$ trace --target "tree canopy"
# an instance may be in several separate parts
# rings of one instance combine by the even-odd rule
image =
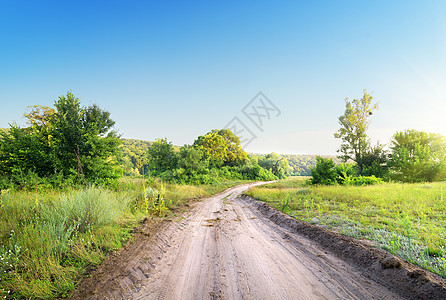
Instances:
[[[0,132],[0,175],[10,178],[13,182],[20,183],[30,171],[39,177],[48,177],[56,175],[76,181],[84,181],[97,182],[117,177],[114,160],[109,158],[116,156],[120,142],[118,134],[112,130],[114,122],[110,117],[110,113],[102,110],[96,105],[85,107],[80,104],[80,100],[69,91],[66,96],[60,96],[54,103],[55,109],[38,105],[31,107],[25,115],[30,126],[25,129],[13,124],[8,132]]]
[[[177,162],[177,157],[173,146],[171,142],[168,142],[166,138],[162,139],[158,139],[152,144],[148,150],[149,166],[150,170],[155,172],[157,174],[176,168]]]
[[[446,140],[443,135],[414,130],[406,130],[395,133],[392,140],[392,151],[390,163],[393,171],[393,175],[394,179],[405,182],[431,181],[444,179],[446,164]]]
[[[234,166],[242,163],[246,160],[248,155],[241,147],[240,142],[240,138],[229,129],[223,129],[219,130],[215,129],[203,136],[199,136],[192,145],[202,150],[206,159],[209,159],[211,164],[215,166],[225,165],[228,166]]]
[[[338,156],[346,162],[350,159],[357,163],[359,172],[362,173],[362,164],[361,157],[369,147],[370,142],[367,135],[367,131],[370,124],[369,118],[373,113],[374,110],[378,109],[378,105],[372,103],[373,97],[365,91],[362,99],[354,99],[350,102],[348,98],[344,100],[346,108],[344,114],[339,117],[338,119],[341,126],[339,130],[334,134],[335,138],[341,138],[342,143],[338,152],[342,155]]]

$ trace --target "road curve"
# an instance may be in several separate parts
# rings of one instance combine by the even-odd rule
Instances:
[[[314,242],[280,227],[265,218],[253,207],[237,196],[256,183],[232,188],[218,195],[198,203],[183,217],[166,225],[161,231],[150,239],[151,245],[136,245],[137,250],[122,259],[116,267],[122,269],[112,277],[107,279],[107,274],[103,274],[104,280],[96,290],[87,296],[92,299],[284,299],[402,299],[398,296],[364,275],[342,260],[329,253]]]

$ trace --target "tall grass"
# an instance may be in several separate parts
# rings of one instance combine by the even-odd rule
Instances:
[[[307,186],[303,179],[293,179],[273,184],[254,188],[246,193],[279,209],[283,209],[284,198],[290,197],[285,212],[299,219],[330,228],[347,235],[376,241],[379,245],[395,254],[441,275],[446,277],[446,270],[444,262],[446,255],[446,201],[443,193],[446,187],[446,183],[401,184],[397,183],[382,184],[373,186]]]
[[[121,245],[119,239],[125,238],[125,234],[114,222],[126,212],[132,199],[123,194],[119,195],[100,188],[92,187],[81,190],[69,192],[59,196],[56,192],[38,196],[41,200],[38,207],[35,202],[36,196],[18,192],[8,194],[3,198],[4,204],[0,226],[2,234],[0,252],[1,291],[3,297],[31,297],[44,298],[67,295],[69,291],[73,289],[77,278],[82,274],[87,267],[92,267],[100,263],[107,253],[111,252]]]

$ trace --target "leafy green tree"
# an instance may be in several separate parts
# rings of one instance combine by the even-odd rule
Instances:
[[[435,181],[443,178],[446,166],[446,140],[444,136],[437,134],[414,130],[405,130],[394,134],[392,141],[392,150],[390,164],[392,170],[394,179],[404,182],[412,182]]]
[[[242,164],[246,161],[248,154],[240,147],[240,139],[229,129],[225,129],[217,130],[215,129],[203,136],[199,136],[192,145],[203,151],[205,158],[209,159],[211,166],[220,166],[224,165],[229,166],[233,166]]]
[[[120,140],[116,132],[112,130],[114,123],[108,112],[103,111],[96,105],[85,107],[81,106],[79,99],[69,92],[66,97],[61,95],[55,102],[55,109],[42,106],[33,106],[29,112],[24,115],[28,118],[30,127],[22,129],[13,125],[9,131],[1,134],[0,141],[0,160],[1,164],[0,171],[4,176],[11,176],[18,172],[31,171],[41,177],[48,177],[59,173],[66,178],[71,177],[82,178],[91,182],[102,182],[108,178],[116,178],[116,157]]]
[[[156,174],[160,174],[166,171],[175,169],[177,167],[177,163],[178,159],[173,146],[171,142],[168,142],[166,138],[162,139],[157,139],[150,147],[148,151],[149,165],[150,170],[154,170]]]
[[[178,167],[184,169],[187,176],[198,174],[203,174],[208,173],[209,169],[209,162],[206,158],[205,160],[203,152],[201,149],[191,146],[186,145],[181,148],[179,154]]]
[[[374,110],[378,109],[378,105],[372,103],[373,97],[365,91],[362,99],[354,99],[351,103],[347,98],[345,99],[346,107],[344,114],[339,117],[339,123],[342,127],[334,134],[335,138],[341,138],[342,143],[338,152],[342,154],[340,156],[346,163],[349,159],[355,161],[358,165],[358,170],[361,175],[364,167],[361,158],[369,147],[369,140],[366,133],[370,123],[369,118],[373,113]]]
[[[61,95],[55,103],[56,111],[53,118],[50,122],[53,127],[52,147],[54,147],[57,167],[66,174],[71,174],[76,173],[86,177],[88,180],[95,181],[105,178],[111,178],[116,177],[114,161],[109,158],[116,156],[118,152],[118,147],[121,142],[116,131],[111,130],[115,123],[110,117],[110,113],[102,110],[96,105],[92,105],[88,107],[81,106],[79,98],[76,98],[72,93],[68,92],[66,97]]]
[[[55,171],[50,148],[43,144],[41,142],[38,135],[29,129],[20,128],[16,125],[11,125],[10,130],[6,131],[0,131],[0,175],[5,176],[22,177],[29,171],[33,172],[42,177],[48,176],[54,173]]]

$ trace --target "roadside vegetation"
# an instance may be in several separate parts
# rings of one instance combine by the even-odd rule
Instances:
[[[446,179],[446,142],[443,136],[412,130],[397,132],[392,139],[390,149],[380,144],[372,147],[366,133],[370,117],[377,108],[369,94],[351,102],[346,99],[346,111],[339,119],[341,127],[334,137],[342,139],[339,158],[312,156],[288,156],[275,154],[249,155],[240,147],[240,139],[228,129],[214,129],[196,138],[191,145],[175,146],[164,137],[151,142],[121,139],[108,112],[93,104],[85,108],[71,92],[54,100],[54,108],[34,105],[24,115],[28,122],[26,128],[12,123],[8,129],[0,129],[0,296],[5,299],[22,298],[55,298],[68,296],[82,277],[87,276],[109,255],[124,245],[131,237],[132,229],[146,219],[173,217],[184,211],[191,200],[212,195],[234,185],[255,181],[283,180],[265,187],[253,188],[248,194],[298,218],[354,236],[373,240],[392,252],[444,276],[446,267],[445,258],[446,215],[443,191],[446,185],[442,183],[425,183]],[[286,179],[289,175],[311,174],[311,180]],[[392,180],[400,183],[387,183]]]
[[[2,298],[55,298],[68,296],[82,277],[87,275],[109,255],[123,246],[131,237],[132,229],[137,226],[146,218],[157,219],[163,217],[173,217],[184,210],[191,200],[212,195],[241,182],[229,181],[211,185],[180,185],[163,182],[158,179],[125,178],[113,189],[97,186],[75,187],[67,187],[63,189],[39,189],[3,190],[0,199],[0,294]]]
[[[187,209],[187,204],[192,200],[218,193],[232,186],[254,180],[268,180],[287,177],[288,171],[288,162],[274,154],[259,158],[249,156],[240,146],[240,139],[229,130],[214,130],[196,140],[192,146],[176,147],[165,139],[148,142],[130,140],[122,141],[116,131],[109,112],[104,111],[94,104],[87,107],[81,105],[81,101],[70,92],[65,96],[60,96],[54,103],[54,108],[37,105],[29,108],[25,115],[29,125],[23,128],[15,124],[0,132],[0,298],[55,298],[68,296],[82,277],[87,276],[109,255],[124,245],[131,237],[132,229],[148,218],[154,220],[167,217],[173,217]]]
[[[298,219],[331,229],[356,238],[369,240],[398,256],[440,275],[446,276],[446,138],[440,135],[411,129],[397,132],[393,136],[388,147],[378,143],[373,147],[367,133],[371,117],[378,108],[372,96],[364,91],[363,98],[351,100],[345,99],[345,113],[338,118],[340,127],[334,136],[342,141],[338,153],[342,163],[337,163],[331,158],[316,156],[316,166],[311,168],[311,178],[294,178],[251,189],[246,194],[254,198],[265,202]]]
[[[374,241],[374,244],[389,251],[394,254],[446,278],[446,210],[446,182],[428,183],[388,183],[366,186],[353,186],[333,185],[329,186],[308,184],[308,178],[296,177],[278,182],[250,189],[246,194],[258,200],[263,201],[276,208],[300,220],[324,227],[352,237]]]

